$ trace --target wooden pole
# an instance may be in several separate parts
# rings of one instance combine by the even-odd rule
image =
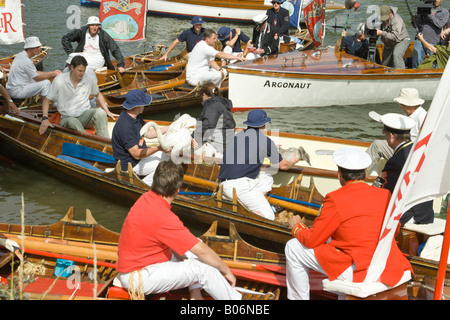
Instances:
[[[438,269],[437,277],[434,295],[434,300],[441,300],[442,298],[444,282],[446,274],[446,271],[449,251],[450,243],[450,225],[448,222],[448,214],[450,211],[450,204],[448,208],[446,225],[443,242]]]

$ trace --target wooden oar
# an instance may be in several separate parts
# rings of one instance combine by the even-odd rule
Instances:
[[[115,163],[114,157],[106,153],[86,146],[71,143],[63,142],[62,154],[64,155],[73,157],[81,159],[94,161],[98,162],[109,163]]]
[[[317,216],[319,211],[296,203],[292,203],[285,200],[277,199],[270,197],[266,198],[271,204],[280,206],[290,210],[300,212],[311,215]],[[184,181],[208,187],[208,188],[217,189],[218,183],[211,181],[186,175],[184,177]]]

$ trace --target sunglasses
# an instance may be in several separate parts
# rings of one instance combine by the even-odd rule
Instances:
[[[274,1],[270,3],[274,4],[278,4],[281,5],[281,2],[278,2]]]

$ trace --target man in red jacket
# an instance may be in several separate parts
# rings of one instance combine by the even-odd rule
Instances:
[[[326,274],[331,281],[337,278],[355,282],[363,282],[378,242],[382,225],[391,195],[389,191],[371,186],[364,182],[365,170],[371,163],[371,157],[361,150],[353,148],[343,148],[333,153],[333,159],[338,167],[338,176],[342,187],[328,194],[325,198],[320,213],[311,228],[307,228],[302,222],[299,216],[294,216],[289,222],[293,237],[286,245],[288,299],[309,299],[309,273],[310,269]],[[397,246],[393,245],[388,259],[389,279],[383,279],[387,285],[394,286],[401,278],[405,270],[412,270],[408,261],[401,253]]]

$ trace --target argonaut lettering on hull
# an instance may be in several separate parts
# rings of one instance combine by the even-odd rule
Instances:
[[[277,88],[296,89],[309,89],[311,85],[311,83],[288,82],[280,81],[272,81],[268,80],[264,83],[263,87]]]

